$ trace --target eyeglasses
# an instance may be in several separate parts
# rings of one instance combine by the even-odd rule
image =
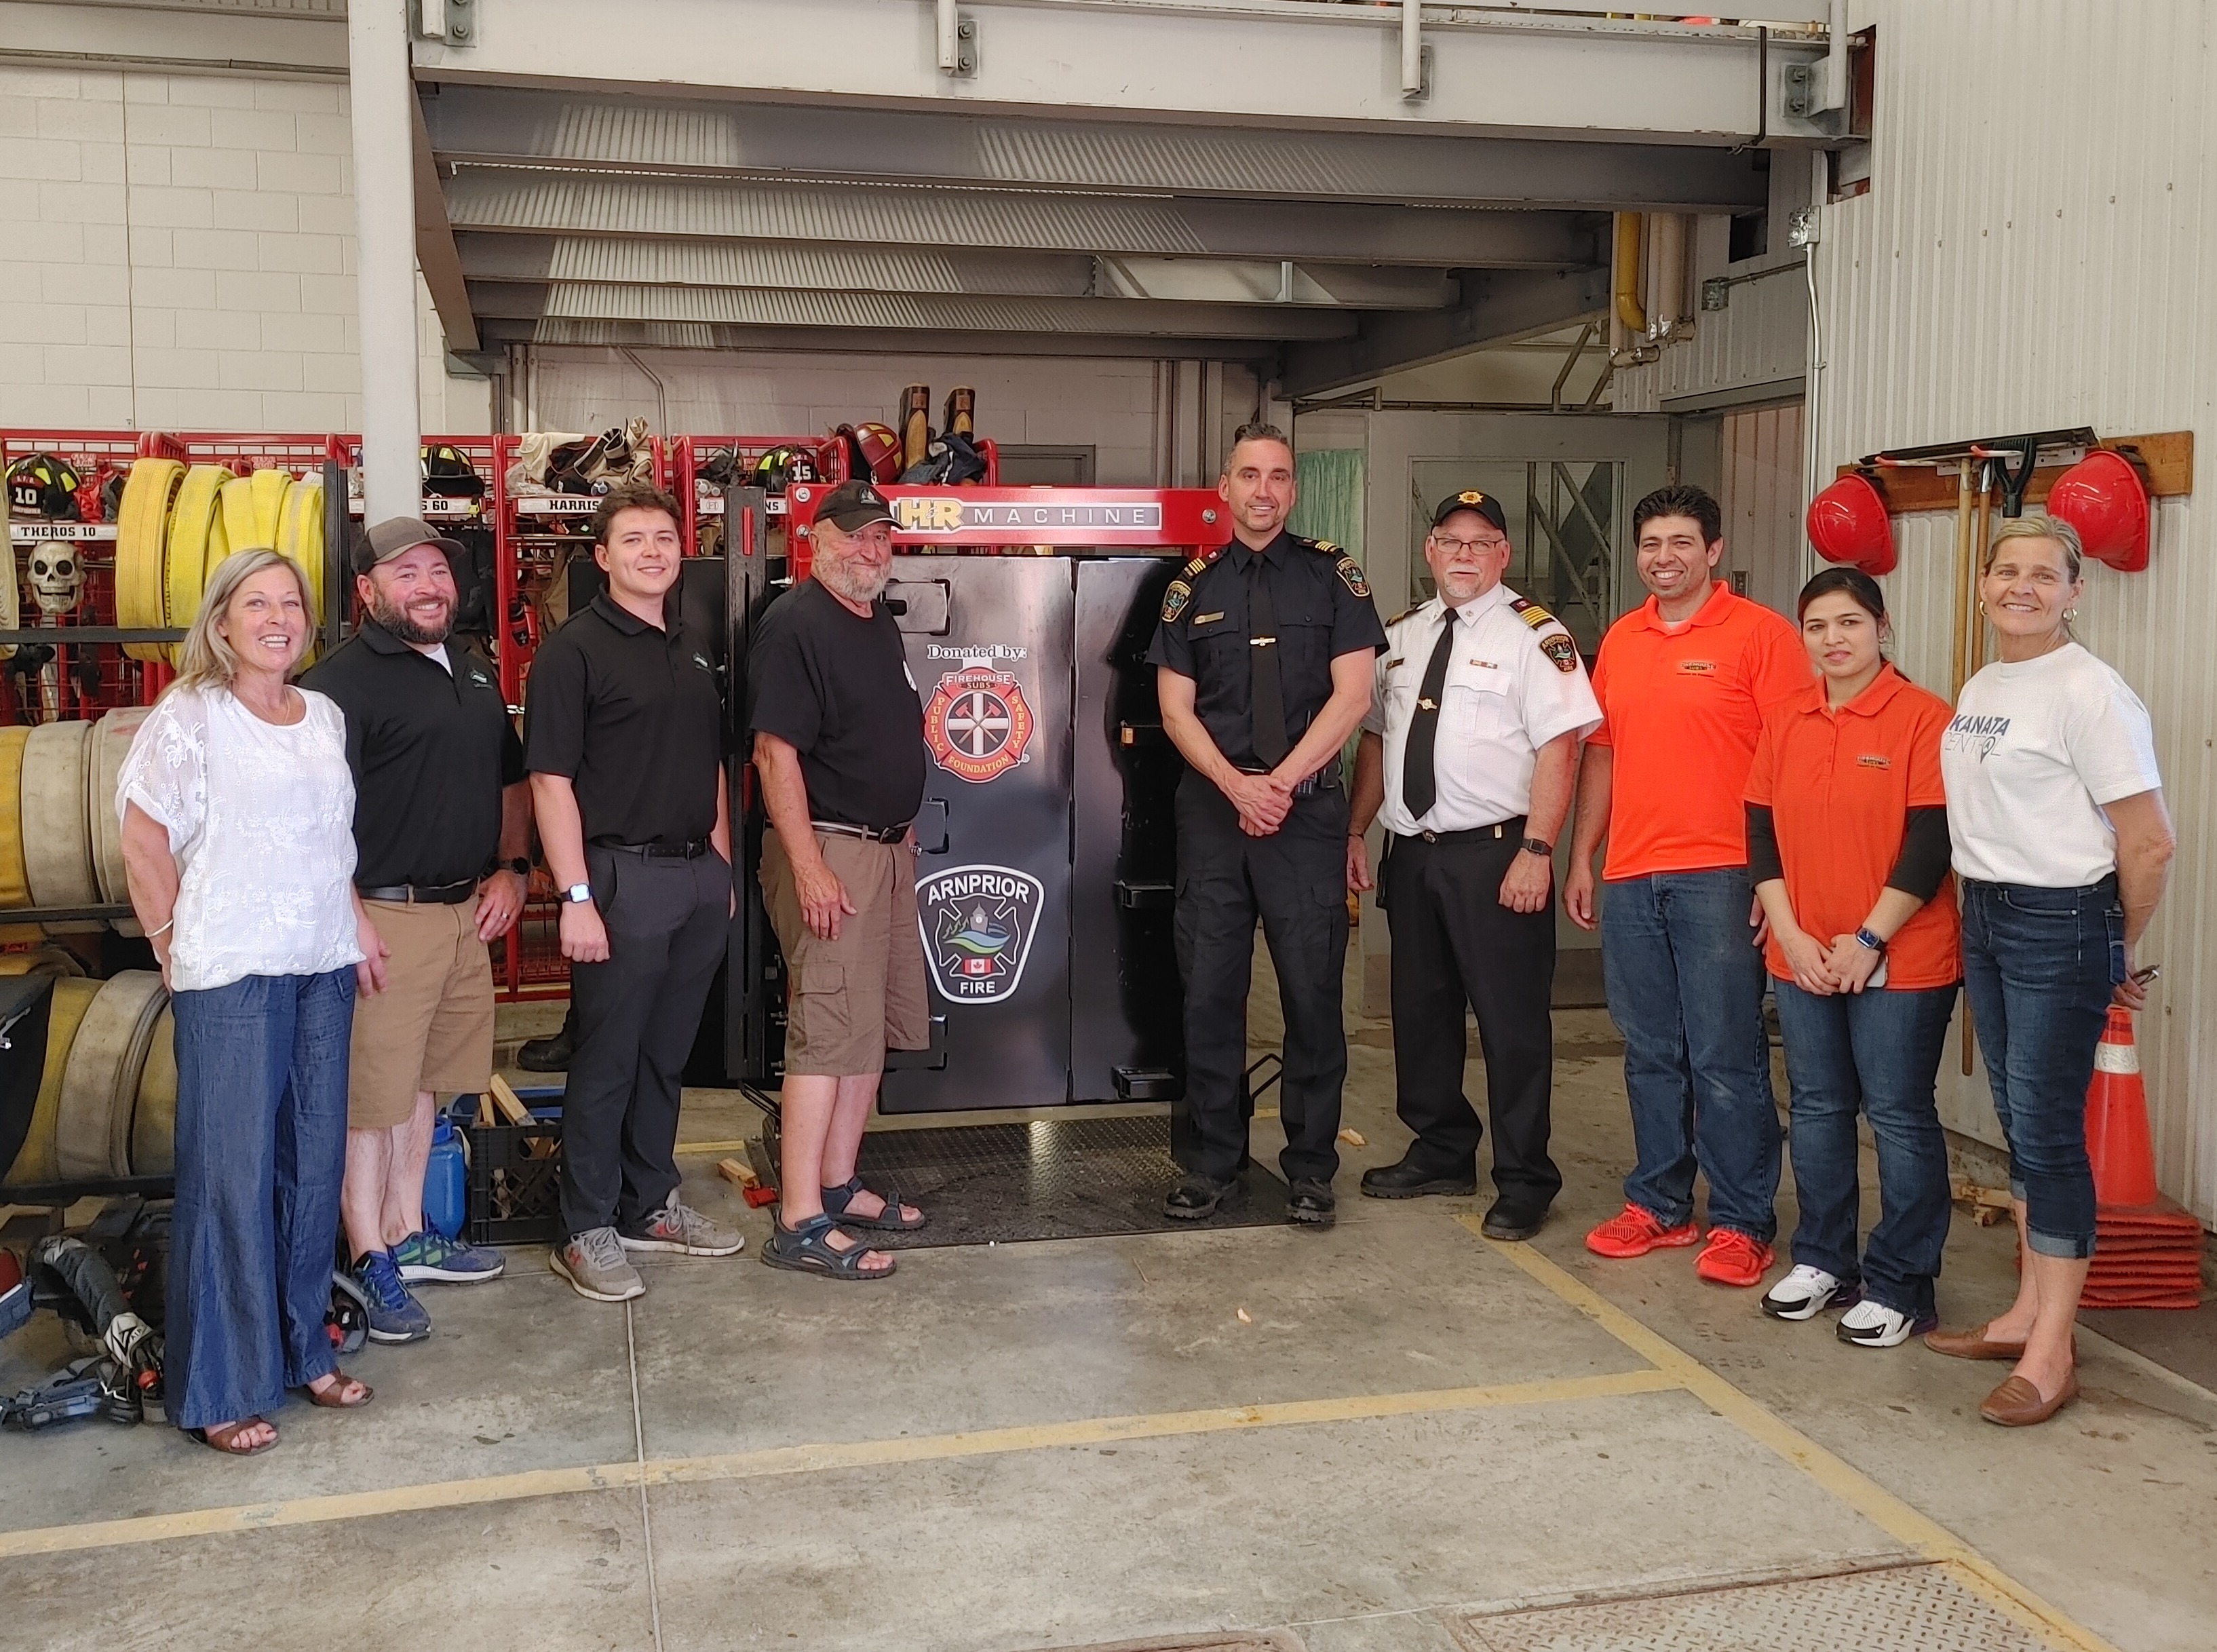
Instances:
[[[1430,536],[1432,543],[1444,554],[1451,555],[1465,551],[1481,554],[1508,548],[1510,541],[1505,536],[1482,540],[1461,540],[1435,534]]]

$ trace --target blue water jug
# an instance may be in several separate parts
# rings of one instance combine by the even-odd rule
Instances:
[[[467,1175],[464,1146],[449,1118],[443,1112],[435,1118],[434,1137],[428,1160],[423,1199],[426,1220],[433,1228],[451,1240],[458,1237],[466,1222]]]

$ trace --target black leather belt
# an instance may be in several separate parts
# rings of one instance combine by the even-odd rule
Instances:
[[[1295,785],[1289,794],[1295,800],[1310,797],[1320,792],[1337,789],[1340,783],[1337,763],[1334,760]],[[1238,765],[1241,773],[1258,776],[1271,773],[1270,769],[1258,765]]]
[[[707,852],[713,845],[705,838],[676,845],[651,844],[602,843],[599,846],[649,859],[690,860]]]
[[[1523,837],[1526,816],[1510,818],[1490,826],[1450,832],[1421,831],[1415,833],[1393,835],[1438,845],[1452,845],[1513,838],[1521,843]]]
[[[884,828],[874,828],[849,823],[812,820],[812,827],[816,831],[855,838],[867,842],[882,845],[892,845],[901,842],[911,828],[909,824]]]
[[[359,888],[362,900],[394,904],[450,906],[462,904],[473,897],[478,888],[478,880],[472,879],[440,886],[399,885]]]

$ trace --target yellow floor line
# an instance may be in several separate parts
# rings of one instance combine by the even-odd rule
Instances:
[[[920,1437],[804,1445],[753,1451],[584,1466],[1,1532],[0,1559],[229,1534],[541,1497],[663,1485],[695,1484],[1238,1431],[1619,1397],[1680,1389],[1683,1383],[1658,1370],[1641,1370],[1592,1377],[1096,1419]]]
[[[1528,1244],[1488,1242],[1492,1249],[1558,1297],[1588,1315],[1623,1344],[1760,1444],[1780,1456],[1891,1536],[1945,1568],[1960,1582],[2066,1652],[2118,1652],[2116,1649],[2008,1575],[1959,1538],[1783,1420],[1747,1394],[1605,1298]],[[1479,1233],[1479,1217],[1462,1215],[1455,1219],[1473,1233]]]
[[[746,1151],[753,1144],[748,1140],[731,1140],[678,1143],[673,1150],[677,1156],[718,1156]]]

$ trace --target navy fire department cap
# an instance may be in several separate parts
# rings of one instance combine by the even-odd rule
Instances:
[[[884,496],[870,480],[855,479],[840,484],[825,495],[817,512],[818,521],[828,520],[843,531],[852,532],[875,523],[894,523],[895,518]]]
[[[1500,502],[1493,496],[1476,489],[1465,489],[1443,499],[1436,510],[1431,525],[1437,529],[1450,515],[1465,510],[1475,511],[1504,535],[1509,531],[1505,513]]]

